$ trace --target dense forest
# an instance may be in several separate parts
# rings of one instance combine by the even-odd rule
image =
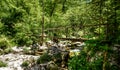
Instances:
[[[47,41],[51,40],[56,43],[58,44],[59,42],[63,40],[68,41],[77,41],[75,40],[86,43],[85,44],[80,51],[78,55],[74,55],[73,57],[64,57],[67,58],[67,62],[65,63],[67,70],[119,70],[120,68],[120,60],[119,62],[120,56],[120,26],[120,0],[0,0],[0,54],[2,55],[11,52],[11,50],[12,46],[16,46],[21,47],[25,46],[28,47],[36,43],[40,45],[41,46],[45,45]],[[45,52],[44,54],[39,56],[42,57],[38,59],[37,62],[39,64],[44,62],[44,60],[49,61],[51,60],[49,58],[53,59],[47,54]],[[63,57],[58,54],[55,54],[53,58],[57,61],[55,62],[58,67],[60,67],[59,61],[57,64],[58,57]],[[73,48],[78,47],[75,45],[69,46]],[[49,70],[60,70],[58,69],[46,69]],[[0,68],[2,64],[2,62],[1,61],[0,64]],[[67,42],[67,46],[68,48],[68,44]]]

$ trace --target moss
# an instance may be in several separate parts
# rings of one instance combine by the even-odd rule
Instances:
[[[21,65],[22,67],[26,67],[30,64],[29,63],[28,61],[24,61]]]
[[[7,65],[7,63],[5,63],[2,61],[0,61],[0,67],[6,67]]]

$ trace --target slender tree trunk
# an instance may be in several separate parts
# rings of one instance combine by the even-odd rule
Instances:
[[[42,16],[42,34],[41,41],[41,45],[43,45],[44,41],[44,0],[42,2],[43,13]]]
[[[104,58],[103,65],[103,70],[106,70],[106,66],[107,56],[107,52],[105,50],[104,54]]]

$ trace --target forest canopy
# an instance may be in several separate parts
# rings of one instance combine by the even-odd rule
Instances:
[[[68,36],[71,36],[71,34],[75,34],[74,31],[76,30],[80,31],[80,30],[83,25],[94,24],[106,24],[108,25],[107,28],[102,26],[97,29],[99,27],[83,28],[81,31],[85,29],[86,32],[93,32],[93,34],[99,33],[98,32],[99,30],[102,31],[101,36],[102,34],[104,39],[105,37],[103,34],[107,35],[107,38],[109,40],[113,40],[113,38],[115,42],[118,42],[120,37],[118,35],[120,31],[119,32],[120,25],[119,27],[120,12],[119,14],[120,9],[119,0],[114,1],[112,0],[28,0],[30,1],[26,0],[1,0],[0,3],[0,32],[2,37],[2,35],[6,37],[7,37],[13,41],[15,43],[19,45],[31,44],[33,41],[34,40],[39,41],[39,37],[43,32],[47,35],[53,36],[54,33],[58,33],[59,35],[57,36],[61,36],[65,34],[66,33],[65,29],[56,30],[52,30],[51,28],[68,27]],[[114,36],[110,36],[113,35],[114,33]],[[45,28],[44,29],[44,30],[41,29]]]

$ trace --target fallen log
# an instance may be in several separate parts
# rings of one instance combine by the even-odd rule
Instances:
[[[73,42],[79,41],[83,42],[89,40],[85,38],[54,38],[56,39],[65,40],[69,40]]]

